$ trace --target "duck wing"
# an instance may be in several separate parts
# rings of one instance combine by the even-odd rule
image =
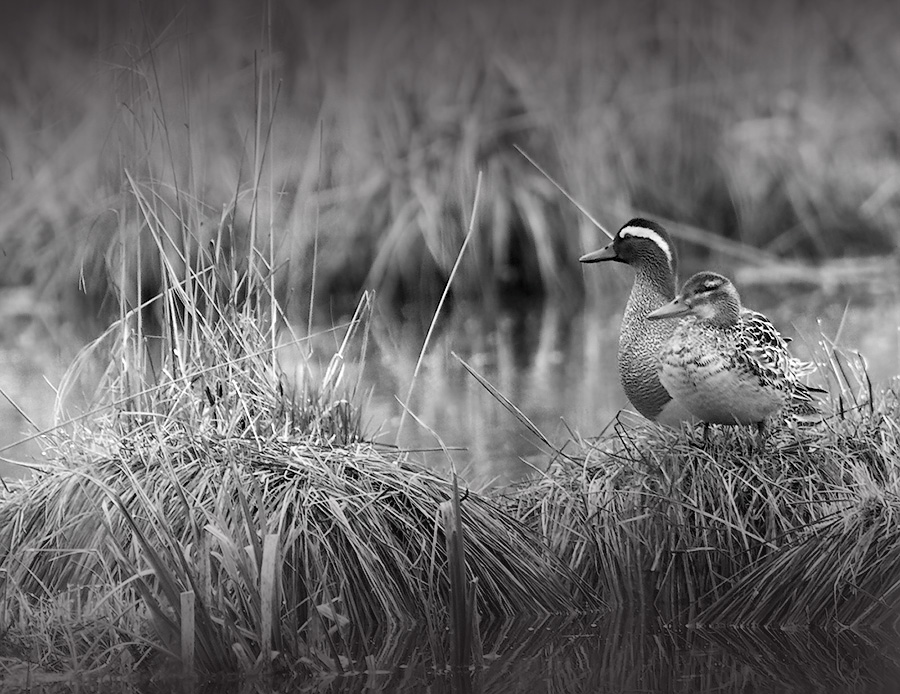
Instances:
[[[744,309],[741,314],[741,335],[742,351],[747,361],[752,363],[752,369],[773,386],[792,392],[792,399],[811,403],[813,394],[820,394],[826,391],[803,384],[800,379],[816,371],[815,363],[800,360],[790,354],[786,341],[767,317],[759,312]]]

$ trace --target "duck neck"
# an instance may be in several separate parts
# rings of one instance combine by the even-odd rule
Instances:
[[[717,306],[715,311],[702,318],[703,322],[720,329],[727,329],[735,327],[739,322],[741,309],[740,304],[729,300],[727,303]]]
[[[663,298],[665,302],[671,301],[676,296],[676,283],[674,273],[667,263],[654,259],[643,263],[636,268],[635,287],[642,287],[657,294]]]
[[[649,313],[674,299],[676,293],[675,288],[675,280],[667,266],[663,265],[644,264],[636,268],[634,284],[626,307],[625,316],[625,321],[644,321]]]

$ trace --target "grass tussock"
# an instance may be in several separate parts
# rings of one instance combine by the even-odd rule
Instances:
[[[583,454],[559,456],[549,473],[524,484],[507,497],[507,508],[547,538],[553,550],[607,601],[620,608],[650,610],[672,620],[714,624],[898,626],[900,577],[895,560],[900,547],[896,510],[900,499],[900,383],[876,391],[868,381],[861,362],[854,369],[844,356],[834,352],[819,360],[820,373],[831,382],[823,420],[813,425],[779,422],[760,451],[747,430],[714,427],[705,442],[700,429],[676,431],[616,424],[612,433],[593,443],[582,442]]]
[[[264,249],[245,264],[193,243],[194,254],[166,255],[171,231],[154,213],[159,199],[135,184],[132,190],[163,268],[165,292],[130,308],[123,290],[120,320],[82,351],[59,390],[58,426],[43,437],[48,461],[33,479],[16,482],[0,499],[0,556],[7,637],[23,652],[40,654],[37,667],[47,671],[128,672],[174,660],[193,673],[343,670],[361,636],[376,628],[424,626],[435,636],[451,621],[460,647],[452,652],[453,662],[467,664],[480,640],[480,621],[526,614],[568,613],[602,605],[536,536],[493,501],[414,465],[405,453],[366,442],[360,423],[359,395],[348,364],[365,360],[349,346],[364,344],[370,313],[369,296],[363,299],[326,365],[291,329],[274,298],[274,274]],[[282,371],[276,353],[289,345],[302,347],[293,380]]]
[[[830,624],[853,630],[882,629],[889,632],[900,626],[900,578],[897,574],[900,557],[898,537],[900,501],[896,493],[886,494],[873,490],[867,498],[862,494],[846,501],[842,513],[823,520],[814,530],[780,552],[767,557],[739,578],[719,600],[698,616],[698,623],[720,625],[779,625],[802,627]]]
[[[194,643],[198,668],[205,672],[263,669],[274,652],[292,661],[310,656],[340,667],[335,655],[347,653],[352,634],[380,625],[395,628],[429,624],[438,629],[447,619],[453,563],[448,559],[439,509],[451,493],[451,483],[364,444],[330,448],[308,441],[205,438],[185,431],[183,435],[127,441],[111,458],[71,459],[6,498],[0,508],[8,618],[23,627],[43,615],[42,605],[81,596],[81,610],[91,613],[92,630],[113,610],[123,614],[107,627],[115,638],[102,653],[110,659],[132,640],[143,653],[151,644],[176,658],[180,652],[183,620],[180,598],[186,591],[196,595]],[[476,609],[482,618],[568,612],[579,606],[577,581],[543,546],[489,501],[472,494],[460,504],[467,542],[462,570],[479,585]],[[100,665],[86,653],[81,655],[92,668]]]

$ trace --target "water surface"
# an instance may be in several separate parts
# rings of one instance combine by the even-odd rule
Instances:
[[[547,449],[467,372],[455,355],[464,360],[516,406],[557,446],[565,445],[575,434],[590,438],[604,431],[618,417],[641,421],[631,410],[619,383],[616,362],[619,321],[631,282],[630,269],[619,268],[602,276],[595,300],[588,305],[563,306],[537,301],[512,307],[457,305],[443,315],[425,353],[409,406],[399,439],[397,435],[409,386],[431,317],[427,310],[399,317],[376,304],[365,356],[357,343],[350,352],[347,379],[360,379],[366,432],[380,442],[415,450],[417,459],[444,471],[454,465],[472,486],[501,485],[548,465]],[[793,338],[792,351],[807,359],[823,340],[864,357],[872,381],[881,385],[900,372],[900,286],[865,292],[843,291],[829,294],[779,287],[742,289],[744,304],[767,313],[782,332]],[[78,345],[70,325],[55,325],[35,312],[29,317],[22,311],[5,324],[17,326],[0,334],[0,387],[20,408],[0,400],[0,447],[35,432],[31,422],[42,428],[51,424],[55,388]],[[313,341],[312,365],[324,370],[341,337],[339,330],[326,332]],[[40,461],[40,448],[33,442],[0,453],[5,458]],[[288,374],[300,373],[297,350],[285,349],[278,355]],[[6,476],[19,476],[27,470],[0,462],[0,471]]]
[[[556,446],[562,446],[576,433],[588,438],[605,431],[618,416],[638,422],[619,384],[616,362],[619,322],[631,277],[592,306],[572,309],[539,304],[486,314],[470,306],[460,307],[442,321],[426,353],[409,406],[425,427],[407,417],[398,443],[412,449],[439,447],[437,436],[445,447],[465,449],[417,454],[429,464],[448,470],[452,462],[474,485],[506,483],[547,465],[546,449],[464,369],[454,354],[466,361],[525,414]],[[809,358],[832,345],[844,351],[851,362],[857,352],[863,356],[870,379],[878,386],[900,373],[900,301],[893,291],[855,296],[850,292],[827,296],[819,293],[783,290],[775,293],[752,288],[743,292],[746,305],[766,313],[783,333],[792,338],[791,349],[798,357]],[[370,431],[379,431],[378,440],[395,443],[403,409],[397,399],[405,399],[428,324],[425,319],[399,321],[376,317],[361,379],[371,396],[366,407]],[[811,381],[827,387],[828,379]]]

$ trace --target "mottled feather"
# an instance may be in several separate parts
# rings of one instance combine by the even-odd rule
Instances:
[[[786,341],[763,314],[741,307],[738,293],[728,279],[714,273],[703,272],[696,275],[686,282],[680,294],[669,304],[649,315],[650,319],[684,316],[660,352],[660,380],[670,393],[703,421],[715,423],[759,423],[782,408],[797,409],[807,414],[814,410],[813,391],[800,380],[814,371],[815,366],[790,355]]]

